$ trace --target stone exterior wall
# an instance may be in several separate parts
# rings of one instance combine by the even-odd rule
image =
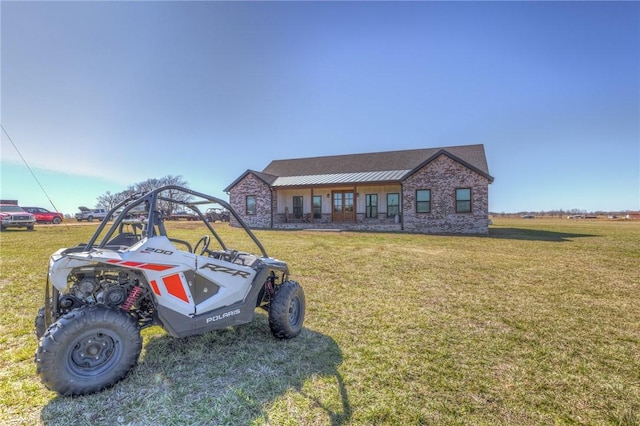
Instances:
[[[403,183],[402,202],[404,231],[424,233],[463,233],[484,234],[488,233],[488,179],[443,154],[412,175]],[[456,213],[455,204],[455,190],[460,188],[471,188],[471,213]],[[417,189],[429,189],[431,193],[431,213],[416,213],[415,197]]]
[[[272,225],[271,221],[272,217],[271,213],[276,203],[275,196],[272,201],[272,194],[268,185],[263,181],[257,178],[252,174],[246,174],[248,175],[230,190],[229,197],[231,206],[241,217],[244,222],[251,228],[270,228]],[[246,195],[256,195],[256,214],[246,215]],[[233,226],[239,226],[239,224],[232,215],[229,223]]]

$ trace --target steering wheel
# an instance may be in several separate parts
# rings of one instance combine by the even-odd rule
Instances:
[[[197,252],[200,245],[200,244],[204,244],[199,254],[200,255],[204,255],[206,251],[207,252],[210,242],[210,237],[209,235],[205,235],[199,239],[195,246],[194,245],[193,253]]]

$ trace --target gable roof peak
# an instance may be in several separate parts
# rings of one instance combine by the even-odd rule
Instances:
[[[247,176],[251,174],[266,184],[270,186],[277,178],[277,176],[271,175],[267,173],[261,172],[256,171],[251,169],[248,169],[242,174],[223,190],[226,194],[237,184],[241,181]]]

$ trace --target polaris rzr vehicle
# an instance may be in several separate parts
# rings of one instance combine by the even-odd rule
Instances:
[[[35,359],[37,371],[46,387],[63,395],[82,395],[99,391],[120,381],[137,362],[142,346],[141,329],[155,325],[162,327],[169,335],[180,338],[253,321],[257,307],[267,310],[270,329],[276,338],[287,339],[295,337],[302,329],[305,311],[305,295],[299,284],[289,279],[287,263],[268,256],[262,244],[228,203],[217,198],[177,186],[165,186],[144,194],[133,196],[111,209],[107,218],[115,217],[114,221],[103,220],[89,242],[56,251],[50,258],[44,304],[34,321],[39,342]],[[217,231],[202,212],[202,208],[225,208],[241,226]],[[199,217],[199,222],[174,222],[166,227],[164,219],[177,210],[188,210]],[[219,234],[226,234],[233,242],[228,245]]]

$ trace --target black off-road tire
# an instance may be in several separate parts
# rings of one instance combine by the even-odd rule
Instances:
[[[303,289],[296,281],[287,281],[278,286],[269,306],[269,325],[274,336],[281,339],[289,339],[298,335],[302,329],[305,313],[305,298]]]
[[[142,346],[142,341],[137,323],[130,315],[118,309],[100,305],[86,305],[65,314],[52,324],[40,340],[36,356],[37,371],[44,385],[49,389],[66,396],[91,394],[111,386],[125,377],[137,362]]]

